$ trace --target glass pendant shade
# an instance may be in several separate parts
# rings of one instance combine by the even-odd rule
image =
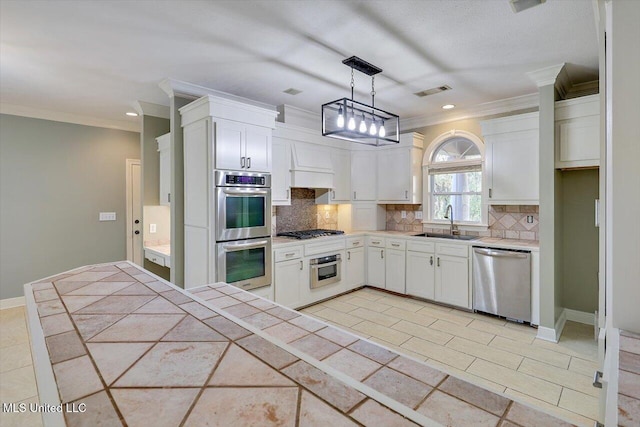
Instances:
[[[348,130],[353,131],[355,130],[356,126],[355,120],[352,114],[348,122]]]
[[[370,135],[375,136],[377,133],[377,128],[375,122],[375,120],[372,120],[372,122],[370,126],[369,131]]]
[[[365,133],[367,130],[367,128],[364,115],[363,113],[362,118],[359,126],[359,130],[361,133]]]
[[[343,111],[341,106],[338,113],[337,124],[337,125],[339,128],[343,128],[344,126],[344,116]]]

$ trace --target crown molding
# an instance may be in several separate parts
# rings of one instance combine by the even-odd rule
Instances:
[[[190,83],[178,80],[167,78],[159,83],[159,87],[171,98],[177,95],[184,97],[196,99],[206,95],[209,95],[254,106],[265,109],[272,110],[277,110],[274,105],[268,104],[216,90]]]
[[[62,112],[4,103],[0,103],[0,113],[5,114],[47,120],[90,126],[104,128],[115,129],[140,133],[140,129],[139,118],[132,118],[131,121],[127,120],[114,120],[104,119],[70,113]]]
[[[453,112],[444,112],[428,116],[422,116],[409,118],[400,120],[400,124],[401,132],[433,125],[474,118],[483,117],[539,107],[539,98],[538,93],[535,93],[516,97],[479,104],[475,106]]]
[[[137,101],[134,105],[134,108],[139,115],[152,116],[166,119],[170,119],[170,108],[167,106],[141,101]]]
[[[551,85],[555,85],[560,76],[560,83],[566,90],[566,87],[570,86],[568,76],[565,70],[565,63],[562,63],[525,73],[538,87],[540,87]]]

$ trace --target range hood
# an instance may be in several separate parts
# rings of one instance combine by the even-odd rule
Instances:
[[[333,179],[334,174],[330,151],[324,147],[313,144],[298,142],[292,145],[291,153],[292,157],[291,182],[291,187],[298,188],[329,189],[334,188]]]

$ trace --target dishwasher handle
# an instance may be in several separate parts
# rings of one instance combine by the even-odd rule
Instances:
[[[518,258],[523,259],[528,257],[528,253],[519,252],[513,251],[492,249],[486,248],[482,248],[474,247],[474,252],[483,255],[492,257],[513,258]]]

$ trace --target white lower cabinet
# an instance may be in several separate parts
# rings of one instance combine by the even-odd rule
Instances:
[[[408,250],[406,254],[406,293],[410,295],[433,300],[435,299],[435,255],[432,251],[431,253],[410,251]]]
[[[405,258],[405,253],[406,241],[399,239],[386,239],[385,268],[385,289],[402,294],[405,294],[405,277],[406,273]]]
[[[385,288],[385,242],[383,238],[373,237],[369,236],[367,239],[366,258],[367,270],[366,281],[367,279],[367,285],[380,288]]]
[[[275,302],[290,308],[296,308],[302,305],[304,296],[302,292],[303,287],[309,288],[309,279],[308,270],[302,257],[302,246],[295,247],[276,249],[274,259],[274,294]]]
[[[438,251],[440,245],[436,244],[435,291],[435,301],[471,309],[471,296],[469,274],[469,267],[468,246],[462,245],[459,246],[459,252],[467,256],[446,255]]]
[[[346,285],[346,290],[351,290],[363,286],[365,283],[365,258],[364,237],[352,238],[347,239],[346,260],[345,259],[346,269],[345,279]]]

